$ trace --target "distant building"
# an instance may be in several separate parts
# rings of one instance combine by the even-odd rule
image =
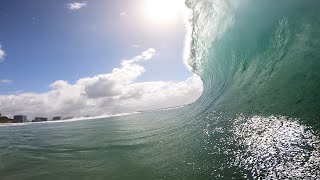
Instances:
[[[37,122],[48,121],[48,119],[43,117],[35,117],[33,121],[32,119],[32,122]]]
[[[52,120],[61,120],[61,117],[59,116],[55,117],[53,117]]]
[[[14,115],[14,118],[13,118],[15,122],[19,123],[23,123],[27,121],[27,116],[23,115]]]

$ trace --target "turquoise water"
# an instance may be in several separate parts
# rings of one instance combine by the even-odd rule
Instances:
[[[215,179],[320,179],[320,15],[320,1],[314,0],[250,1],[187,0],[186,4],[192,12],[190,19],[191,31],[189,64],[201,78],[204,84],[204,91],[201,97],[191,105],[177,109],[148,112],[126,116],[82,121],[30,124],[17,126],[0,126],[0,179]]]

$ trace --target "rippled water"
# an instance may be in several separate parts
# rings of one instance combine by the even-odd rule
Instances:
[[[0,127],[0,135],[2,139],[0,143],[0,179],[7,179],[221,179],[233,179],[267,177],[271,179],[297,177],[315,179],[320,176],[320,156],[319,152],[320,141],[311,128],[299,124],[296,120],[285,117],[247,117],[240,115],[234,119],[227,119],[221,113],[211,112],[205,118],[201,115],[190,118],[186,113],[198,110],[187,107],[178,109],[166,111],[151,112],[126,116],[110,118],[67,122],[28,124],[17,126],[6,126]]]

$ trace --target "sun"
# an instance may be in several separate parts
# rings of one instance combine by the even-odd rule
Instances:
[[[150,20],[161,21],[170,21],[176,18],[181,10],[183,6],[183,0],[147,0],[146,2],[147,16],[152,19]]]

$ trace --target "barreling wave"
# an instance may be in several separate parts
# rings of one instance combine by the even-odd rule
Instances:
[[[216,166],[212,162],[210,167],[215,167],[212,175],[216,178],[237,177],[236,172],[241,172],[243,178],[250,178],[259,179],[304,178],[315,179],[320,177],[320,145],[319,141],[320,121],[320,1],[312,0],[257,1],[249,0],[240,1],[226,0],[186,0],[186,5],[192,11],[189,21],[191,29],[190,51],[188,61],[194,72],[200,76],[204,85],[203,95],[193,104],[201,120],[205,122],[204,134],[206,141],[205,149],[214,156],[210,159],[227,159]],[[231,163],[241,169],[231,171],[232,175],[228,175],[227,169],[232,167],[223,165]],[[216,168],[224,169],[223,173],[217,173]]]
[[[243,1],[187,0],[186,4],[192,11],[192,15],[189,20],[192,27],[192,35],[189,64],[193,68],[194,72],[200,75],[204,83],[204,91],[202,97],[196,102],[214,108],[223,107],[235,113],[242,112],[265,115],[284,115],[301,118],[311,125],[318,124],[320,115],[320,14],[318,10],[320,2],[315,0],[308,1],[296,0],[274,1],[265,1],[261,2],[247,0]]]

